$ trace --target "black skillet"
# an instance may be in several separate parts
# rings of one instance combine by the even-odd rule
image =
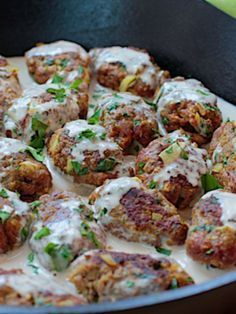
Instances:
[[[179,75],[196,78],[200,80],[215,93],[236,105],[236,20],[228,16],[201,0],[57,0],[41,1],[37,0],[5,0],[0,2],[0,54],[7,56],[14,56],[21,55],[37,42],[48,42],[60,39],[65,39],[79,42],[87,48],[99,46],[124,45],[135,46],[148,49],[156,58],[160,66],[171,71],[172,76]],[[236,272],[232,272],[205,283],[172,291],[164,292],[158,295],[145,296],[112,303],[108,303],[69,308],[43,307],[38,308],[0,307],[0,313],[18,314],[37,313],[127,313],[164,314],[221,313],[230,314],[236,313]]]

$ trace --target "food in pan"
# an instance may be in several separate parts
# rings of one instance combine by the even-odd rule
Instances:
[[[0,180],[1,184],[6,188],[12,191],[18,192],[23,200],[31,201],[40,196],[44,194],[49,192],[52,186],[52,178],[50,173],[46,166],[42,162],[43,158],[41,154],[37,153],[39,152],[33,148],[26,145],[22,142],[18,140],[14,139],[0,137],[0,174],[1,172]]]
[[[150,105],[144,102],[144,101],[141,97],[133,95],[129,93],[119,93],[105,93],[99,98],[93,110],[93,115],[88,119],[91,121],[97,119],[100,124],[105,127],[108,136],[114,139],[114,141],[118,143],[120,147],[126,151],[132,146],[139,144],[145,146],[156,137],[158,136],[158,132],[157,119],[155,113],[155,109]]]
[[[29,229],[31,221],[30,209],[28,204],[20,200],[18,195],[15,193],[0,187],[0,253],[5,253],[15,248],[19,247],[24,243],[27,238],[29,233]]]
[[[19,269],[7,270],[0,269],[0,304],[8,305],[35,306],[45,305],[49,306],[53,305],[58,306],[69,306],[81,304],[85,304],[86,302],[85,298],[81,295],[69,292],[71,291],[65,287],[66,283],[63,287],[46,276],[36,276],[25,274]]]
[[[147,243],[156,247],[162,247],[162,238],[167,238],[170,244],[183,244],[185,240],[188,228],[186,224],[181,219],[177,212],[176,208],[170,203],[156,190],[148,190],[138,178],[124,177],[108,181],[102,186],[98,188],[90,195],[89,202],[93,205],[94,215],[97,220],[103,225],[105,229],[118,237],[131,241]]]
[[[209,142],[215,129],[220,126],[222,119],[221,113],[217,105],[217,97],[212,93],[197,80],[193,79],[186,79],[179,77],[174,79],[165,81],[157,93],[156,100],[157,106],[158,108],[157,113],[161,135],[164,135],[169,132],[182,128],[189,134],[196,143],[201,144]]]
[[[156,65],[154,61],[146,51],[130,47],[118,47],[97,48],[90,51],[90,55],[93,63],[93,69],[100,84],[115,90],[123,92],[128,91],[140,96],[149,98],[153,97],[155,91],[160,85],[169,75],[169,71],[163,71]]]
[[[212,191],[205,194],[199,202],[194,206],[192,216],[192,224],[187,238],[186,245],[187,252],[193,259],[202,263],[209,264],[221,268],[231,267],[236,265],[236,196],[235,194],[223,191]]]
[[[136,174],[144,183],[149,189],[157,189],[171,202],[180,209],[184,209],[192,203],[197,196],[201,194],[202,190],[201,176],[207,173],[211,167],[211,162],[208,158],[206,149],[198,148],[196,144],[191,142],[189,137],[183,131],[179,130],[168,134],[153,141],[145,148],[141,150],[136,159]]]
[[[222,124],[214,133],[212,140],[210,144],[209,151],[210,155],[212,156],[213,166],[212,172],[218,180],[220,185],[225,189],[231,192],[236,193],[236,157],[235,153],[236,135],[236,121],[229,121]]]
[[[83,294],[87,298],[89,302],[94,302],[113,301],[130,297],[168,290],[193,284],[193,279],[176,263],[171,260],[163,258],[154,258],[148,255],[132,254],[102,250],[88,252],[79,258],[74,263],[74,268],[71,272],[69,279],[76,287],[79,293]]]
[[[22,93],[15,70],[10,69],[6,59],[0,57],[0,96],[4,137],[0,138],[0,242],[0,303],[14,305],[48,305],[65,306],[117,300],[145,294],[156,293],[198,283],[221,274],[236,266],[236,246],[234,168],[234,141],[236,125],[234,121],[222,123],[222,115],[217,103],[217,97],[197,80],[180,78],[170,79],[169,73],[160,69],[146,51],[134,48],[120,47],[96,48],[87,53],[80,45],[64,40],[32,48],[25,55],[32,83]],[[26,73],[19,71],[21,80]]]
[[[55,166],[65,173],[74,177],[76,182],[100,186],[107,179],[115,178],[119,176],[119,166],[123,161],[123,156],[121,148],[117,144],[107,137],[106,129],[102,126],[90,124],[84,120],[77,120],[67,123],[63,128],[56,131],[51,138],[48,144],[48,152],[52,159]]]
[[[87,111],[86,104],[79,102],[76,92],[73,89],[61,87],[55,84],[45,84],[43,85],[34,85],[30,88],[24,91],[23,96],[15,100],[10,108],[5,112],[4,123],[4,128],[5,134],[9,137],[14,137],[22,139],[34,148],[43,148],[46,137],[50,135],[54,131],[63,126],[66,122],[74,120],[80,117],[81,112]]]
[[[106,237],[101,227],[94,221],[91,211],[79,196],[64,192],[65,193],[54,193],[50,195],[45,195],[40,198],[37,204],[34,208],[37,212],[37,219],[32,228],[33,232],[29,242],[33,252],[37,253],[40,263],[47,269],[52,270],[61,271],[68,267],[72,260],[77,256],[91,249],[104,248],[106,244]]]

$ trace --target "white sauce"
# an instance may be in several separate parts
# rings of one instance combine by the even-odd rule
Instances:
[[[124,47],[120,47],[111,47],[107,48],[95,49],[91,51],[91,55],[95,54],[95,70],[97,71],[103,64],[108,63],[114,63],[119,62],[123,64],[126,68],[129,74],[137,75],[145,82],[149,84],[153,87],[155,87],[156,83],[157,76],[157,72],[154,66],[150,60],[150,58],[148,54],[144,52],[135,50],[128,48]]]
[[[25,144],[18,140],[9,138],[0,137],[0,159],[4,158],[6,156],[10,155],[14,153],[16,153],[22,150],[25,150],[27,146]]]
[[[196,283],[200,283],[216,277],[220,276],[229,272],[229,270],[222,270],[211,268],[207,268],[206,266],[194,261],[187,256],[183,245],[176,247],[170,247],[172,253],[170,257],[175,259],[194,279]],[[0,262],[1,268],[5,269],[22,268],[26,274],[31,274],[33,272],[32,267],[27,265],[27,257],[30,251],[27,242],[24,246],[9,253],[0,255]],[[117,251],[132,253],[151,254],[157,257],[163,257],[165,256],[156,252],[155,248],[144,244],[128,242],[117,238],[109,234],[107,238],[108,240],[108,248]],[[53,168],[48,158],[46,158],[46,163],[53,177],[54,190],[65,191],[72,191],[80,193],[78,186],[69,180],[67,176],[61,174]],[[38,263],[37,258],[34,263],[38,268],[39,274],[47,277],[47,286],[50,282],[55,281],[64,288],[69,287],[70,292],[75,291],[74,287],[65,280],[70,269],[59,274],[55,277]],[[14,65],[19,67],[20,69],[19,75],[22,86],[27,87],[32,83],[32,78],[28,75],[26,66],[23,57],[16,57],[10,59]],[[236,120],[236,114],[235,107],[232,105],[219,98],[218,99],[219,108],[222,110],[224,121],[229,117]],[[35,274],[35,281],[39,277]],[[107,208],[110,204],[106,204]]]
[[[236,194],[231,193],[218,190],[207,193],[203,197],[203,199],[209,198],[212,195],[218,199],[220,203],[222,210],[221,220],[224,225],[236,229]]]
[[[87,52],[79,45],[75,43],[61,40],[62,41],[52,42],[54,43],[45,44],[35,47],[26,52],[26,57],[29,58],[36,56],[54,56],[59,54],[68,53],[76,53],[80,54],[80,57],[86,61],[87,61],[88,57]]]

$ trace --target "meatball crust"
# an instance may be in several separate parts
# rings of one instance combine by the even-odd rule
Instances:
[[[16,194],[5,189],[0,186],[0,253],[5,253],[16,248],[21,246],[27,238],[31,221],[31,217],[29,212],[29,208],[28,204],[20,200]]]
[[[136,174],[144,183],[149,189],[158,189],[169,201],[180,209],[183,209],[191,205],[195,198],[200,195],[202,191],[201,176],[210,170],[210,162],[207,158],[207,150],[198,148],[196,144],[191,142],[184,132],[180,131],[176,131],[161,138],[154,140],[145,148],[141,150],[136,159]]]
[[[120,147],[126,151],[136,142],[143,146],[147,146],[157,135],[157,120],[155,116],[155,110],[149,105],[143,101],[141,97],[135,96],[129,93],[106,93],[98,101],[91,119],[95,116],[99,115],[99,123],[105,127],[108,136],[114,139],[114,141],[118,143]]]
[[[16,69],[11,68],[6,58],[0,55],[0,110],[2,111],[8,108],[11,104],[12,100],[20,96],[22,92],[17,73]]]
[[[224,189],[234,193],[236,193],[236,157],[235,153],[236,133],[236,121],[231,121],[222,124],[214,133],[212,140],[210,144],[209,150],[210,156],[211,154],[213,164],[212,173],[217,179],[219,183]]]
[[[114,301],[140,295],[153,293],[189,285],[193,283],[192,278],[176,263],[171,260],[163,258],[154,258],[148,255],[134,254],[129,254],[121,252],[115,252],[103,250],[99,250],[89,252],[77,259],[74,263],[74,267],[69,276],[69,280],[75,285],[79,293],[81,293],[87,298],[88,302],[95,302]]]
[[[167,239],[169,244],[183,244],[187,234],[188,227],[181,219],[177,212],[176,208],[171,204],[156,190],[148,190],[141,182],[138,178],[121,177],[117,179],[108,181],[102,186],[98,188],[90,195],[89,200],[90,204],[93,204],[94,215],[97,220],[103,225],[106,230],[119,237],[129,241],[144,242],[157,247],[161,246],[163,237]]]
[[[149,98],[153,97],[155,91],[165,79],[169,77],[169,71],[161,71],[159,67],[155,63],[152,57],[144,50],[131,47],[109,47],[107,48],[98,48],[92,49],[89,53],[92,59],[94,69],[98,82],[102,85],[118,91],[128,91],[140,96]]]
[[[1,184],[8,189],[19,193],[22,200],[32,201],[41,195],[49,192],[52,186],[52,179],[51,175],[46,166],[42,163],[34,159],[31,153],[35,154],[33,148],[29,148],[21,142],[17,140],[13,139],[4,138],[0,138],[0,164],[1,180]]]
[[[34,207],[37,211],[38,220],[34,224],[32,228],[33,232],[29,243],[33,251],[37,253],[40,263],[49,270],[61,271],[68,267],[73,259],[87,251],[98,248],[104,248],[106,244],[106,238],[102,228],[93,220],[92,212],[79,196],[68,192],[62,192],[42,196]]]
[[[27,275],[23,273],[21,269],[15,269],[8,271],[0,269],[0,304],[5,305],[12,305],[37,306],[41,305],[54,306],[69,306],[81,304],[85,304],[86,302],[85,298],[81,295],[76,294],[69,291],[65,287],[61,287],[52,280],[49,281],[50,278],[42,275],[38,275],[37,279],[33,276]]]
[[[42,84],[46,83],[56,73],[61,76],[67,81],[71,82],[73,79],[78,78],[82,80],[84,86],[79,86],[82,90],[88,88],[90,78],[88,66],[89,66],[90,60],[89,56],[83,47],[75,43],[70,42],[66,41],[59,41],[48,44],[46,44],[35,47],[26,52],[25,56],[29,72],[34,78],[37,83]]]
[[[214,191],[206,194],[202,198],[195,206],[192,213],[192,224],[187,237],[186,244],[187,253],[195,260],[199,262],[212,265],[219,268],[228,268],[236,265],[236,208],[235,204],[236,198],[234,194],[223,191]]]
[[[222,116],[217,104],[217,97],[213,94],[198,81],[194,79],[186,79],[179,77],[165,82],[158,92],[156,98],[158,109],[157,114],[158,116],[160,132],[164,135],[168,132],[172,132],[181,128],[185,130],[191,136],[192,140],[199,144],[199,145],[207,143],[211,140],[214,130],[218,128],[222,121]]]
[[[118,166],[122,164],[123,160],[123,157],[121,149],[117,144],[106,137],[106,130],[101,126],[88,124],[87,121],[81,120],[76,120],[65,125],[64,128],[56,131],[51,138],[47,146],[48,148],[48,152],[52,159],[55,166],[65,173],[73,176],[75,181],[79,183],[83,183],[100,186],[107,179],[118,178],[119,172]]]
[[[15,137],[23,140],[28,144],[36,148],[43,148],[46,137],[50,136],[54,131],[61,127],[67,122],[78,119],[83,111],[87,111],[87,104],[78,102],[78,98],[75,91],[70,89],[67,87],[58,86],[57,84],[52,84],[38,85],[34,84],[29,89],[25,90],[21,98],[14,101],[12,105],[7,111],[4,118],[4,126],[6,137]]]

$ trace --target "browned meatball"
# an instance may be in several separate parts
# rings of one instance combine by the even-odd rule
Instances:
[[[169,72],[160,70],[148,53],[144,50],[130,47],[122,47],[114,46],[116,47],[100,48],[93,49],[89,52],[93,62],[94,70],[96,74],[98,82],[102,85],[121,92],[129,91],[140,96],[150,98],[153,96],[156,89],[165,78],[169,77]]]
[[[61,127],[67,122],[78,119],[80,117],[82,117],[87,110],[87,100],[86,103],[78,101],[77,94],[75,91],[65,86],[59,86],[55,84],[51,84],[39,85],[33,84],[30,88],[25,90],[22,96],[13,102],[12,106],[5,112],[4,123],[5,134],[9,137],[14,137],[22,139],[28,144],[36,148],[43,148],[46,137],[51,135],[56,130]]]
[[[99,115],[99,123],[105,127],[108,136],[114,139],[114,141],[118,143],[120,147],[127,151],[135,142],[145,146],[157,136],[157,121],[154,109],[149,105],[143,101],[141,97],[135,96],[129,93],[107,93],[100,97],[94,110],[94,114],[88,119],[90,120]]]
[[[176,263],[171,260],[163,258],[154,258],[148,255],[134,254],[129,254],[121,252],[115,252],[103,250],[89,252],[75,261],[73,270],[71,272],[69,279],[76,287],[79,293],[81,293],[87,298],[88,302],[94,302],[113,301],[141,295],[159,292],[165,290],[174,289],[193,284],[192,278]]]
[[[194,207],[192,215],[192,224],[187,238],[186,245],[187,252],[194,260],[221,268],[231,267],[236,265],[236,195],[234,194],[223,191],[214,191],[205,194],[199,202]]]
[[[37,306],[41,305],[54,306],[69,306],[81,304],[85,304],[86,300],[83,296],[76,294],[72,289],[71,293],[68,288],[67,290],[66,283],[64,287],[62,287],[57,283],[53,281],[53,278],[48,277],[41,275],[37,275],[37,277],[24,274],[21,269],[15,269],[8,271],[0,269],[0,304],[5,305],[12,305]]]
[[[48,144],[48,150],[49,154],[52,158],[53,162],[59,169],[65,173],[73,176],[76,182],[100,186],[107,179],[115,178],[119,176],[119,167],[123,162],[123,157],[121,149],[118,145],[106,136],[106,130],[102,126],[89,124],[84,120],[77,120],[66,124],[64,128],[56,131],[51,138]]]
[[[23,200],[31,201],[43,194],[48,193],[52,186],[52,180],[51,175],[46,166],[42,163],[36,160],[32,157],[31,152],[37,158],[42,158],[42,156],[37,156],[36,152],[31,148],[27,148],[27,146],[18,140],[5,138],[0,138],[0,164],[1,180],[1,184],[9,190],[18,192]]]
[[[213,164],[212,174],[218,179],[220,185],[225,189],[231,192],[236,193],[236,157],[235,153],[236,135],[236,124],[235,120],[230,122],[227,122],[223,124],[215,131],[209,148],[209,152],[212,158]]]
[[[183,244],[185,240],[188,228],[181,219],[177,212],[176,208],[171,204],[156,190],[148,190],[138,178],[121,177],[117,179],[108,181],[102,186],[96,189],[90,196],[89,201],[93,206],[95,216],[99,222],[103,225],[106,230],[119,237],[130,241],[141,242],[145,242],[156,247],[160,247],[162,243],[162,238],[167,238],[169,244]]]
[[[183,209],[191,205],[192,201],[201,194],[202,191],[201,176],[210,170],[210,160],[207,160],[207,150],[198,148],[195,143],[191,143],[188,137],[182,131],[176,131],[161,138],[157,139],[152,142],[145,148],[141,150],[136,159],[136,174],[145,184],[149,189],[157,189],[173,204],[179,208]]]
[[[68,267],[73,259],[78,256],[89,250],[99,248],[104,248],[106,244],[106,238],[103,230],[94,220],[89,208],[80,197],[72,193],[64,192],[41,196],[39,200],[36,208],[38,220],[34,224],[32,229],[33,233],[30,240],[30,245],[33,251],[37,253],[40,263],[49,270],[61,271]]]
[[[217,104],[217,97],[206,88],[198,81],[194,79],[186,79],[179,77],[165,82],[157,94],[157,100],[159,126],[161,134],[164,135],[169,132],[182,128],[189,134],[196,143],[201,144],[209,142],[215,129],[220,126],[222,120],[222,116]]]
[[[0,109],[3,110],[7,109],[11,103],[13,99],[14,99],[20,96],[22,91],[21,88],[16,70],[11,68],[7,60],[7,59],[0,55]]]
[[[22,245],[28,236],[31,219],[29,211],[28,203],[23,202],[19,199],[18,195],[5,189],[0,186],[0,253],[5,253],[8,251],[18,247]]]

